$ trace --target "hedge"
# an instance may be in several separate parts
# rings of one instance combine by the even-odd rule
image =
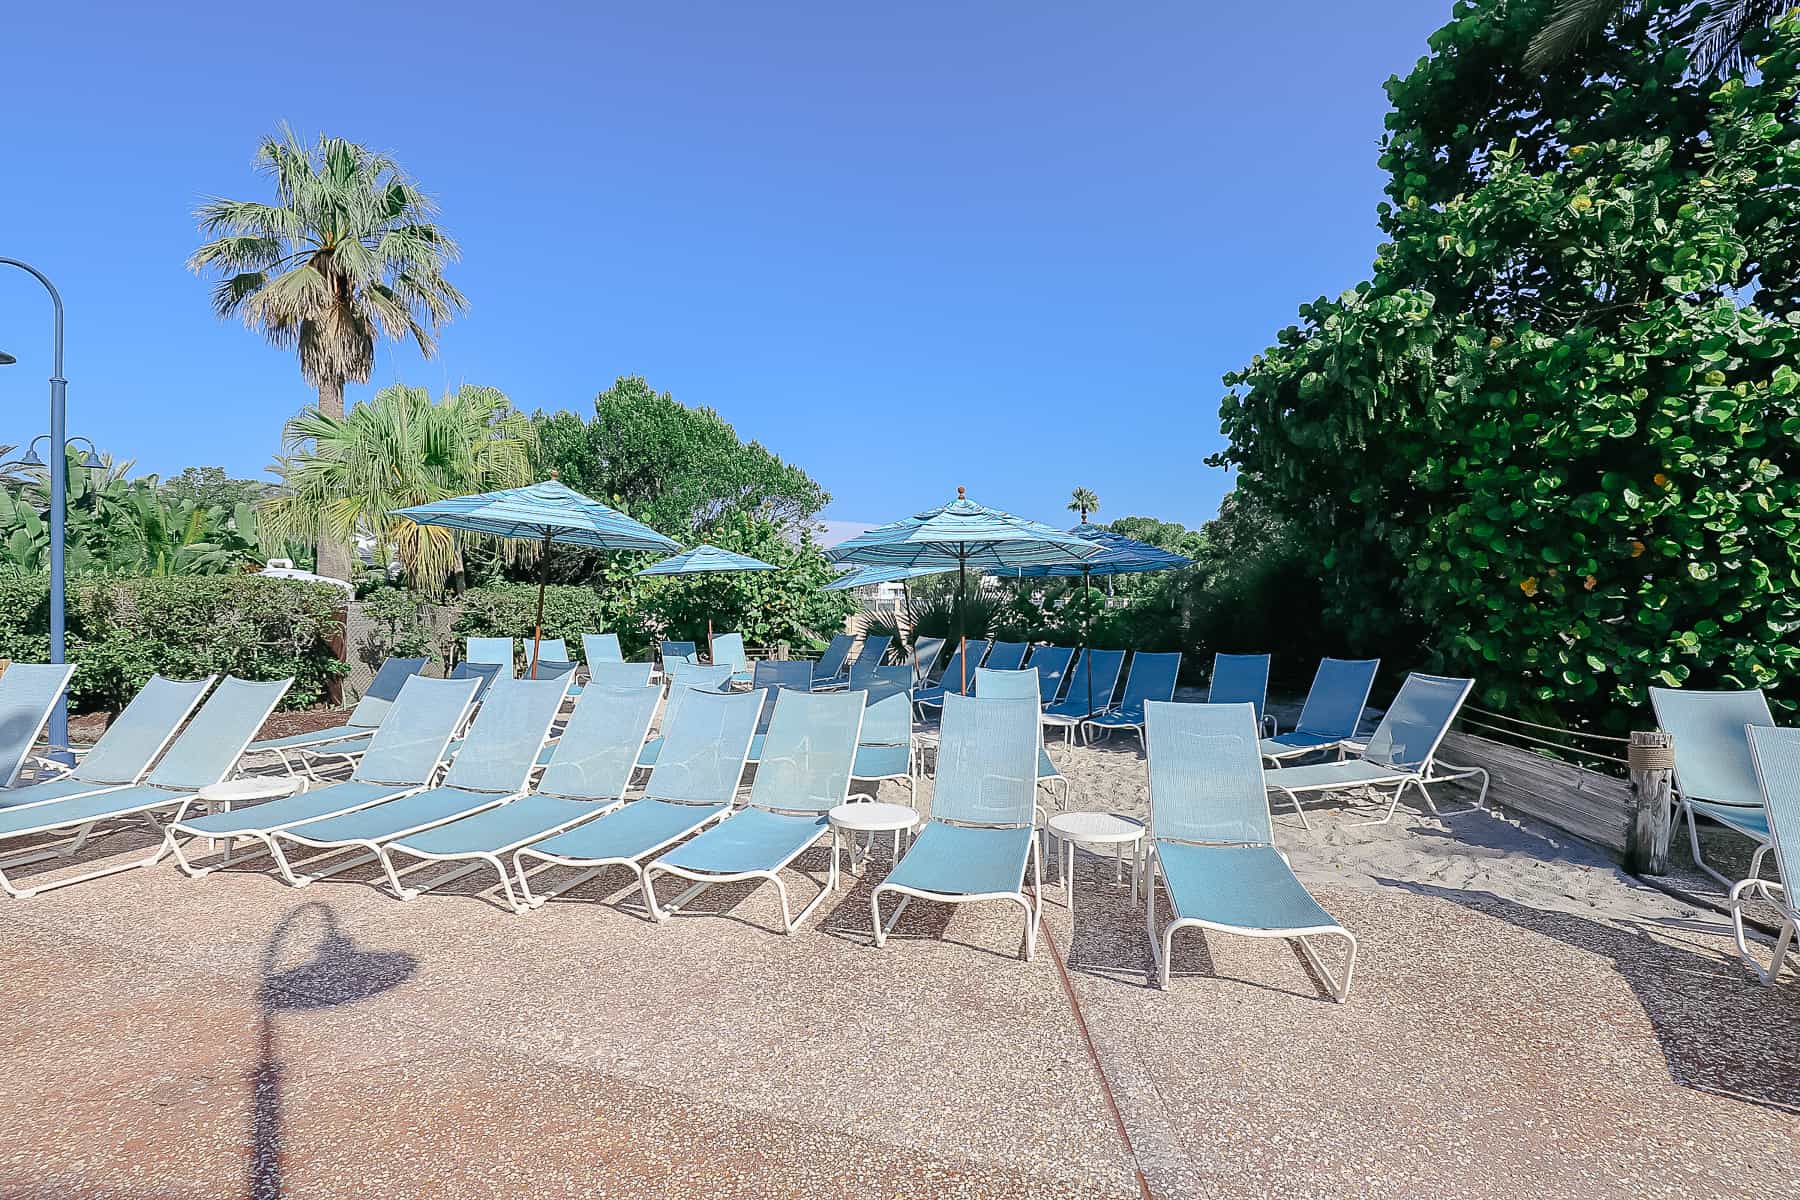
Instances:
[[[348,670],[334,655],[330,643],[341,631],[342,591],[330,585],[246,575],[192,577],[102,577],[72,580],[67,603],[69,660],[77,664],[69,695],[74,711],[117,710],[154,674],[192,679],[209,673],[261,680],[295,677],[283,705],[302,709],[323,701],[330,681]],[[19,661],[48,661],[48,576],[14,570],[0,572],[0,656]]]

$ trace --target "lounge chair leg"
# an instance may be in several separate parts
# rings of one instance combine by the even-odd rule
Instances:
[[[1304,956],[1326,986],[1333,999],[1340,1003],[1345,1002],[1350,987],[1357,954],[1357,943],[1355,937],[1347,931],[1336,931],[1334,936],[1340,936],[1347,941],[1348,952],[1341,980],[1330,971],[1319,953],[1306,936],[1295,937]]]
[[[1751,949],[1745,928],[1743,911],[1746,892],[1754,889],[1765,902],[1780,905],[1777,893],[1785,897],[1788,893],[1784,885],[1752,877],[1734,883],[1729,894],[1729,908],[1738,952],[1745,963],[1765,986],[1774,984],[1779,978],[1790,948],[1796,937],[1795,921],[1784,918],[1777,936],[1769,966],[1765,969]]]
[[[1287,796],[1292,803],[1296,814],[1299,818],[1304,829],[1311,830],[1310,822],[1297,794],[1289,789],[1278,784],[1270,784]]]
[[[1345,827],[1351,827],[1386,824],[1391,822],[1396,813],[1400,798],[1408,786],[1416,785],[1425,796],[1427,803],[1435,814],[1437,810],[1434,802],[1423,786],[1415,779],[1406,779],[1397,786],[1384,815],[1379,818],[1345,823]]]

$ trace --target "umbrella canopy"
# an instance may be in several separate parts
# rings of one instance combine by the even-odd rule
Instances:
[[[1050,527],[969,501],[960,487],[957,500],[907,519],[871,529],[832,548],[834,560],[864,565],[923,567],[991,573],[1007,568],[1081,561],[1098,553],[1098,546]]]
[[[779,569],[774,565],[752,557],[732,552],[707,544],[700,544],[689,550],[660,561],[638,572],[638,576],[662,576],[717,572],[752,571],[770,571]]]
[[[1098,553],[1081,560],[996,571],[998,575],[1015,578],[1101,576],[1174,569],[1194,565],[1191,559],[1095,525],[1082,524],[1069,531],[1070,535],[1092,543],[1100,548]]]
[[[550,545],[557,542],[599,550],[624,551],[676,551],[679,544],[609,506],[574,491],[553,478],[533,485],[440,501],[398,510],[394,513],[418,524],[444,527],[498,537],[535,539],[543,543],[531,672],[535,679],[542,636],[542,622]]]
[[[1059,564],[1089,558],[1099,552],[1099,546],[1051,527],[971,502],[959,486],[957,500],[898,522],[873,528],[832,548],[834,560],[859,564],[933,568],[958,571],[958,638],[966,644],[966,578],[969,567],[985,574],[1012,567]],[[967,690],[965,655],[963,689]]]
[[[668,552],[677,551],[680,545],[645,525],[552,479],[528,486],[445,500],[398,510],[394,513],[421,524],[453,528],[492,536],[550,541],[600,550]]]
[[[1081,577],[1085,594],[1091,576],[1149,572],[1183,567],[1193,565],[1193,560],[1112,531],[1084,523],[1069,531],[1070,535],[1100,548],[1098,553],[1077,561],[1024,567],[997,573],[1014,578]],[[1093,710],[1092,671],[1083,672],[1088,682],[1088,709]],[[1086,635],[1091,636],[1091,617]]]
[[[860,567],[852,570],[825,586],[822,590],[852,590],[856,588],[892,582],[904,582],[914,578],[945,573],[954,567],[897,567],[876,565]]]

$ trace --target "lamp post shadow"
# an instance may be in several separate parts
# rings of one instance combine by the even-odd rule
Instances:
[[[252,1200],[275,1200],[285,1194],[284,1090],[286,1066],[280,1054],[276,1014],[334,1009],[371,998],[401,985],[417,971],[417,958],[405,952],[361,950],[340,927],[335,911],[327,904],[314,901],[295,906],[272,930],[264,946],[258,992],[258,1060],[250,1078],[252,1097],[251,1151],[246,1195]],[[282,970],[280,965],[294,937],[311,921],[323,928],[309,959]]]

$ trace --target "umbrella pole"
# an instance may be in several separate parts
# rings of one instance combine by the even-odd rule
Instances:
[[[968,695],[968,665],[966,655],[966,566],[965,559],[959,556],[959,592],[958,615],[959,652],[958,657],[961,673],[961,695]]]
[[[531,678],[535,680],[537,676],[539,653],[541,647],[542,625],[551,538],[546,536],[542,549],[531,670]]]
[[[1092,669],[1090,658],[1089,669],[1087,677],[1087,711],[1089,716],[1093,716]],[[1083,591],[1083,602],[1086,603],[1087,595],[1091,587],[1090,570],[1084,566],[1083,571],[1084,586]],[[1092,648],[1091,642],[1092,634],[1092,625],[1091,614],[1087,614],[1087,625],[1086,640],[1089,644],[1088,652],[1091,656]]]

